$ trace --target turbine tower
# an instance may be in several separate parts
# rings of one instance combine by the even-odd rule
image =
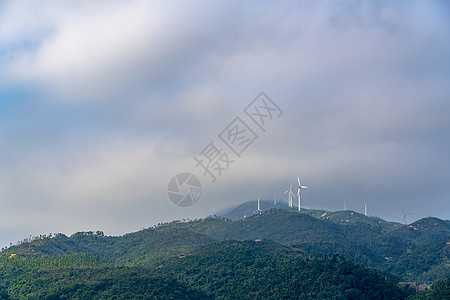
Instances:
[[[298,205],[298,211],[301,211],[301,190],[304,189],[308,188],[307,186],[303,186],[301,185],[299,177],[297,177],[298,185],[297,189]]]
[[[258,196],[258,202],[257,200],[258,206],[258,211],[260,211],[260,199]]]
[[[289,198],[288,206],[291,207],[293,206],[293,203],[292,198],[294,195],[292,191],[293,191],[292,185],[293,185],[291,181],[291,185],[290,187],[286,192],[285,190],[285,195],[287,192],[289,197],[288,200]]]
[[[407,225],[406,219],[407,215],[411,215],[413,213],[406,213],[402,210],[404,216],[402,222],[404,225]]]
[[[367,215],[367,204],[365,204],[365,213],[364,213],[366,217]]]
[[[344,200],[344,211],[348,210],[347,209],[347,202],[348,201]]]

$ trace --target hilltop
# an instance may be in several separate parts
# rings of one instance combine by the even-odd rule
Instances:
[[[368,224],[372,226],[379,227],[384,230],[388,231],[394,229],[402,227],[402,224],[394,222],[389,222],[377,217],[369,216],[350,210],[336,211],[332,211],[317,209],[312,209],[302,208],[301,212],[322,220],[328,220],[336,224],[345,225]],[[285,202],[278,202],[275,204],[269,201],[261,201],[261,210],[257,211],[256,201],[250,201],[218,214],[221,216],[235,221],[244,219],[253,215],[272,209],[280,209],[292,212],[298,212],[298,207],[289,207]]]

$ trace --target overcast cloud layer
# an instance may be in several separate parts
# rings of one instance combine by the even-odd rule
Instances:
[[[175,219],[203,217],[257,197],[287,201],[283,193],[298,174],[310,188],[303,193],[304,207],[341,210],[345,199],[349,209],[360,211],[368,204],[370,214],[394,221],[402,221],[402,210],[410,212],[409,221],[431,215],[450,220],[450,5],[443,1],[313,1],[95,1],[0,1],[0,246],[29,236],[53,232],[72,233],[83,230],[103,230],[108,234],[121,234]],[[259,137],[214,184],[195,165],[193,158],[231,122],[262,90],[283,109],[284,114],[270,124],[266,133],[258,132]],[[166,189],[171,176],[181,172],[192,172],[202,180],[204,190],[201,200],[191,208],[178,208],[168,200]]]

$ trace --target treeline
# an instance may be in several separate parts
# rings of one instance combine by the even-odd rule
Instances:
[[[0,268],[4,269],[17,268],[44,268],[50,270],[64,268],[92,268],[102,266],[113,266],[114,263],[105,259],[101,259],[98,255],[92,254],[85,254],[73,254],[53,257],[55,256],[44,255],[33,257],[22,257],[13,254],[9,256],[0,255]]]
[[[15,246],[20,246],[25,244],[29,244],[33,242],[37,242],[47,240],[54,238],[67,238],[67,236],[61,233],[49,233],[48,235],[44,234],[43,235],[35,236],[30,235],[30,236],[14,244],[15,243],[10,243],[10,247],[3,247],[1,248],[1,252],[2,252],[11,248]],[[85,236],[98,236],[103,237],[105,236],[103,231],[89,231],[87,232],[78,232],[72,235],[71,237],[78,238],[76,237]]]

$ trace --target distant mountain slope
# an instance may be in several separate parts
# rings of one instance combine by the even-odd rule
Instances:
[[[285,243],[305,250],[311,253],[329,254],[338,253],[372,267],[382,268],[390,271],[406,280],[428,280],[438,278],[450,272],[448,261],[450,254],[447,247],[450,240],[449,222],[434,218],[425,218],[407,226],[399,224],[392,224],[375,218],[369,217],[349,211],[330,213],[326,212],[314,218],[310,216],[312,211],[307,211],[300,213],[281,210],[269,210],[232,223],[225,226],[216,221],[213,226],[207,225],[211,231],[207,234],[217,239],[245,239],[266,238]],[[352,222],[341,223],[338,218],[349,217],[349,215],[354,217]],[[200,221],[190,229],[203,231]],[[329,214],[333,218],[326,218]],[[427,248],[432,244],[434,248]]]
[[[261,211],[258,211],[257,206],[257,201],[248,201],[233,208],[218,214],[219,216],[227,218],[235,221],[243,219],[251,216],[258,213],[275,208],[278,208],[290,211],[294,211],[298,208],[290,208],[286,203],[282,202],[277,202],[275,205],[273,202],[265,201],[260,201],[260,207]]]
[[[450,222],[448,221],[432,217],[428,217],[419,220],[405,227],[398,229],[397,232],[401,232],[402,234],[408,232],[408,235],[417,239],[421,238],[420,239],[424,241],[433,241],[433,240],[445,238],[450,236]]]
[[[317,218],[324,220],[328,220],[334,223],[342,225],[350,225],[367,224],[374,227],[378,227],[385,231],[389,231],[398,228],[402,227],[402,224],[397,223],[393,222],[388,222],[380,218],[371,216],[367,216],[350,210],[342,211],[331,212],[327,211],[325,212],[321,211],[311,210],[306,212],[307,213]]]
[[[272,210],[261,212],[245,219],[232,222],[225,220],[221,220],[180,224],[187,229],[197,232],[202,232],[213,238],[218,240],[235,239],[259,239],[261,238],[272,239],[279,242],[288,242],[307,239],[314,234],[320,239],[327,239],[337,236],[341,237],[342,232],[341,227],[333,223],[319,220],[303,213],[291,212],[278,209],[272,209]]]
[[[388,231],[401,227],[403,225],[401,224],[393,222],[388,222],[380,218],[368,216],[351,210],[331,212],[333,211],[310,209],[302,208],[301,212],[322,220],[328,220],[334,223],[342,225],[368,224],[375,227],[379,227],[383,230]],[[294,212],[298,211],[298,207],[289,207],[285,202],[279,202],[275,205],[273,202],[265,201],[261,201],[261,211],[257,210],[257,201],[249,201],[218,215],[233,220],[241,220],[271,209],[277,208],[288,211]]]

